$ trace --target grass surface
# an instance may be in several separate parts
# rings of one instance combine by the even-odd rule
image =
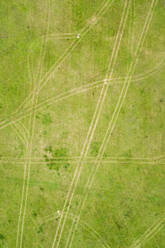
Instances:
[[[95,247],[114,248],[163,248],[165,243],[164,231],[165,209],[164,189],[165,185],[165,131],[164,117],[165,113],[165,74],[164,70],[165,58],[165,33],[164,29],[165,15],[165,4],[163,0],[116,0],[93,0],[89,1],[71,0],[56,1],[52,0],[26,1],[15,0],[14,2],[5,0],[0,3],[0,76],[0,214],[0,248],[38,248],[42,247],[59,248]]]

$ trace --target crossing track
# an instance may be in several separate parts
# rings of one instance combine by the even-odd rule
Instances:
[[[54,247],[58,248],[60,244],[61,239],[67,218],[71,205],[72,201],[78,182],[83,166],[82,162],[85,158],[87,156],[88,152],[98,121],[102,111],[102,109],[108,89],[108,86],[107,81],[103,86],[101,90],[100,94],[92,120],[82,149],[80,157],[80,161],[79,161],[74,173],[73,178],[66,197],[61,216],[59,221],[58,224],[53,242],[51,247],[54,248]],[[114,67],[116,63],[118,53],[123,35],[129,11],[130,4],[130,0],[126,1],[125,2],[121,18],[114,45],[113,49],[108,66],[106,78],[111,78],[113,74]]]
[[[140,53],[142,47],[149,28],[154,12],[154,8],[156,7],[157,1],[158,0],[152,0],[150,7],[148,11],[146,19],[143,28],[142,32],[139,39],[138,44],[135,51],[135,58],[133,62],[131,64],[129,69],[128,74],[122,88],[117,104],[110,121],[106,132],[102,143],[99,150],[96,161],[97,161],[93,167],[93,169],[84,188],[83,199],[79,201],[79,203],[77,207],[77,211],[79,211],[79,214],[75,214],[78,215],[77,221],[76,223],[72,223],[72,227],[70,229],[65,247],[66,248],[71,248],[75,232],[77,228],[81,213],[84,207],[85,203],[87,199],[88,193],[91,188],[97,171],[101,164],[102,159],[106,148],[110,141],[111,136],[116,124],[121,108],[122,107],[127,94],[128,89],[132,80],[132,77],[136,66],[138,61],[138,57]],[[74,229],[73,231],[73,227],[74,225]]]
[[[45,75],[41,78],[40,79],[39,83],[40,87],[39,88],[35,88],[37,86],[34,86],[34,91],[35,90],[37,95],[39,95],[40,91],[45,87],[49,80],[53,78],[55,73],[64,61],[70,56],[73,51],[78,45],[82,39],[98,22],[100,19],[111,6],[113,4],[114,0],[106,0],[100,8],[96,12],[94,16],[95,18],[95,22],[87,22],[84,26],[79,32],[80,37],[73,41],[70,46],[66,49],[62,55],[54,64],[50,69],[49,71],[45,73]],[[0,129],[1,129],[13,123],[12,119],[12,115],[11,113],[11,117],[9,120],[5,120],[1,121],[0,126],[1,124]],[[26,106],[27,103],[31,101],[33,93],[32,91],[25,99],[23,104],[22,105],[22,109],[24,112],[23,105]],[[17,109],[16,111],[13,113],[17,113]]]

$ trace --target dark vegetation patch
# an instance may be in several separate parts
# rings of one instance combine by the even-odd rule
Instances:
[[[4,248],[8,246],[5,245],[5,239],[4,235],[0,233],[0,248]]]
[[[99,151],[100,146],[100,142],[94,142],[91,144],[90,155],[93,156],[97,156]]]
[[[63,148],[53,149],[52,146],[47,146],[49,147],[45,148],[45,152],[44,156],[45,160],[47,163],[48,168],[54,170],[58,171],[63,168],[67,169],[70,165],[69,161],[68,160],[68,152],[67,148]]]
[[[52,123],[52,121],[51,117],[49,113],[47,113],[43,115],[42,122],[44,125],[48,125]]]
[[[52,122],[51,116],[50,113],[46,113],[44,114],[38,113],[36,116],[37,119],[41,120],[42,124],[46,126],[51,124]]]
[[[4,240],[5,239],[4,235],[0,233],[0,240]]]
[[[37,231],[38,235],[40,233],[43,233],[43,225],[40,225]]]
[[[37,214],[34,210],[32,213],[33,217],[37,217]]]

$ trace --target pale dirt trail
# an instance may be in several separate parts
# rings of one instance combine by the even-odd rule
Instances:
[[[139,54],[143,45],[145,37],[149,28],[149,26],[151,22],[154,11],[154,7],[156,6],[157,1],[153,0],[150,7],[141,35],[135,52],[135,59],[130,66],[127,79],[126,79],[124,84],[117,104],[113,114],[107,130],[102,144],[99,150],[99,152],[97,158],[97,163],[92,172],[85,187],[84,194],[85,196],[82,201],[79,201],[79,206],[78,204],[77,208],[79,211],[79,217],[76,224],[75,225],[74,231],[70,232],[70,241],[67,240],[67,243],[65,247],[70,248],[72,244],[74,236],[75,231],[78,225],[78,222],[80,218],[81,213],[83,209],[88,195],[88,191],[90,190],[94,180],[95,175],[98,169],[99,168],[106,148],[109,143],[111,136],[112,132],[116,126],[116,122],[127,93],[131,80],[131,78],[134,72],[138,59]],[[73,228],[69,229],[72,230],[72,229]]]
[[[72,52],[77,46],[85,35],[95,26],[101,17],[107,10],[110,7],[114,0],[110,0],[112,1],[105,1],[105,2],[99,10],[95,13],[94,18],[95,16],[95,21],[93,22],[87,22],[84,26],[80,31],[78,35],[80,36],[74,41],[71,44],[64,52],[62,55],[49,70],[41,79],[40,77],[40,83],[39,81],[40,86],[38,90],[37,88],[37,95],[41,91],[43,87],[45,87],[49,80],[53,77],[54,77],[54,74],[62,63],[70,56]],[[30,100],[32,96],[33,92],[31,92],[26,98],[24,101],[25,106]],[[5,122],[6,122],[5,120],[1,122],[1,124]],[[24,106],[21,103],[22,107]],[[14,111],[17,112],[17,111],[18,110]]]
[[[41,65],[41,61],[42,61],[45,54],[44,47],[45,49],[45,39],[43,39],[42,47],[40,53],[40,60],[38,64],[38,68],[35,80],[36,84],[37,85],[33,87],[32,102],[33,109],[30,115],[29,120],[29,132],[30,136],[29,137],[27,145],[26,143],[25,152],[26,156],[30,158],[29,160],[25,162],[24,167],[24,173],[23,178],[24,178],[23,182],[21,200],[19,213],[18,222],[17,232],[16,243],[16,248],[22,248],[23,244],[24,225],[26,212],[28,198],[29,184],[30,179],[31,159],[32,153],[33,141],[35,126],[35,122],[36,110],[35,108],[37,104],[38,98],[38,94],[37,96],[36,91],[37,87],[40,87],[40,82],[39,82],[41,75],[42,70]],[[46,18],[47,20],[47,29],[46,33],[48,33],[49,29],[50,15],[50,0],[48,2],[47,10],[48,9]]]
[[[138,248],[142,247],[145,243],[154,237],[157,233],[161,231],[161,230],[165,225],[165,214],[164,214],[162,215],[161,215],[159,219],[151,226],[147,229],[143,235],[141,235],[141,237],[135,241],[133,243],[130,247],[131,248]]]
[[[49,97],[36,105],[36,109],[37,111],[41,110],[40,111],[45,109],[45,106],[49,106],[57,102],[65,100],[70,97],[75,96],[78,94],[80,94],[92,89],[100,87],[104,84],[105,78],[104,79],[87,84],[84,85],[79,87],[73,88],[64,93],[59,93],[61,94],[51,97]],[[0,122],[0,130],[9,126],[24,118],[25,118],[30,114],[32,110],[32,106],[27,106],[24,110],[17,114],[17,112],[13,115],[11,115],[11,119],[9,120],[5,120]],[[136,82],[144,80],[158,72],[163,68],[164,64],[164,58],[162,61],[153,68],[144,73],[139,74],[132,77],[132,82]],[[118,78],[106,79],[108,84],[114,85],[114,86],[117,84],[121,84],[125,81],[125,77],[120,77]]]
[[[101,90],[100,96],[97,103],[96,107],[91,124],[89,128],[88,133],[81,152],[80,159],[80,160],[77,167],[76,167],[74,175],[66,198],[62,212],[55,235],[52,245],[52,248],[55,247],[59,247],[60,242],[64,228],[68,213],[69,213],[70,207],[74,194],[80,175],[81,174],[82,166],[81,162],[87,155],[89,148],[91,142],[101,113],[103,104],[107,93],[108,87],[107,83],[105,84],[104,84]],[[110,74],[106,75],[107,77],[105,78],[111,78],[113,73],[113,71],[117,57],[120,45],[120,44],[128,15],[129,5],[129,1],[126,1],[125,6],[124,4],[121,20],[119,26],[119,27],[114,45],[111,58],[108,66],[108,70],[111,69]],[[65,209],[67,209],[65,214],[64,216]],[[57,239],[58,235],[59,237],[57,241]],[[61,232],[60,230],[61,227]]]
[[[66,51],[58,62],[58,63],[54,65],[47,74],[46,76],[46,80],[44,77],[44,82],[41,78],[42,69],[41,68],[41,61],[44,56],[45,52],[43,48],[43,52],[41,52],[41,58],[38,65],[38,71],[36,80],[39,80],[38,85],[34,86],[34,88],[32,94],[31,94],[33,99],[32,101],[34,106],[31,115],[30,114],[29,126],[31,130],[31,135],[27,148],[27,152],[30,156],[31,158],[32,150],[32,145],[34,133],[35,123],[35,118],[36,110],[35,108],[37,104],[39,92],[43,88],[57,68],[66,58],[69,55],[76,44],[72,43],[71,48],[66,50]],[[24,176],[24,182],[22,192],[22,197],[19,216],[18,225],[17,236],[16,247],[22,247],[23,237],[24,226],[24,222],[26,210],[28,191],[29,182],[30,176],[30,166],[31,162],[29,159],[28,163],[25,163]],[[107,3],[103,5],[103,8],[101,8],[100,15],[106,10],[105,5],[106,7],[112,2],[105,2]],[[89,30],[89,24],[83,31],[83,35],[85,35]],[[49,18],[48,20],[48,30],[49,28]],[[44,48],[44,44],[43,42],[43,46]]]

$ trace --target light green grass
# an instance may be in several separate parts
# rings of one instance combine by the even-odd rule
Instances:
[[[153,12],[152,19],[146,36],[138,55],[138,60],[124,101],[121,107],[109,140],[101,157],[99,155],[107,129],[118,105],[125,79],[128,74],[130,66],[136,59],[135,53],[146,18],[153,0],[130,0],[131,4],[111,80],[107,81],[109,87],[96,125],[84,157],[80,160],[84,145],[99,99],[105,78],[112,69],[112,65],[107,72],[109,62],[112,55],[124,7],[127,0],[107,1],[93,0],[89,1],[73,0],[54,1],[56,0],[23,1],[17,0],[13,2],[6,1],[0,2],[0,76],[0,238],[0,248],[41,248],[84,248],[102,247],[121,248],[164,248],[165,240],[164,233],[165,199],[164,195],[165,179],[164,167],[165,163],[165,126],[164,122],[165,106],[164,66],[165,62],[165,33],[164,29],[165,11],[165,5],[163,0],[158,0]],[[70,202],[71,195],[67,198],[77,167],[79,172],[76,176],[77,182],[75,189],[71,190],[73,197]],[[62,235],[58,232],[57,239],[53,247],[53,241],[58,227]],[[101,7],[109,3],[99,17]],[[33,98],[34,89],[39,89],[39,95],[35,93]],[[88,32],[83,33],[84,27],[89,27]],[[66,221],[62,219],[62,210]],[[24,203],[21,209],[22,198]],[[59,247],[57,242],[60,238]]]

